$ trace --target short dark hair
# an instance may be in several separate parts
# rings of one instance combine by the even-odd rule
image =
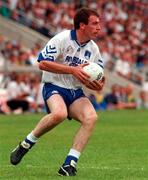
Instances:
[[[87,25],[88,23],[89,18],[91,15],[95,15],[95,16],[99,17],[99,15],[95,10],[84,7],[80,9],[76,12],[76,13],[74,17],[74,27],[75,29],[79,29],[80,27],[80,23],[83,23]]]

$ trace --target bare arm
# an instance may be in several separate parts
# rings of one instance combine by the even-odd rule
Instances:
[[[63,74],[72,74],[74,67],[72,66],[68,66],[54,62],[48,61],[43,61],[39,62],[39,68],[42,70],[54,73]]]
[[[39,68],[42,70],[54,73],[63,74],[71,74],[77,78],[78,80],[84,84],[88,83],[89,77],[83,70],[82,68],[87,65],[89,64],[82,64],[78,66],[69,66],[61,64],[55,62],[47,61],[40,61],[39,64]]]

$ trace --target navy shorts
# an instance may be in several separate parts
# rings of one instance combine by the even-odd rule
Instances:
[[[82,89],[78,89],[76,90],[72,89],[68,89],[55,85],[51,83],[45,83],[43,87],[43,92],[42,90],[43,96],[43,97],[45,104],[47,113],[50,113],[50,109],[48,107],[47,103],[47,99],[53,95],[53,94],[57,94],[61,95],[67,107],[67,110],[71,104],[77,99],[81,97],[85,97],[85,94],[84,94]]]

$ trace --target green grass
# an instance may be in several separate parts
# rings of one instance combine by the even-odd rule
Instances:
[[[22,115],[14,115],[6,116],[0,115],[0,179],[5,180],[5,179],[10,180],[61,180],[65,179],[90,180],[144,180],[148,179],[148,111],[140,110],[122,110],[120,111],[112,111],[100,112],[100,117],[93,134],[87,146],[80,159],[77,167],[78,171],[77,177],[61,177],[57,175],[57,171],[59,168],[68,152],[71,145],[72,139],[79,125],[77,122],[67,120],[53,130],[42,137],[33,149],[29,152],[18,166],[12,166],[9,162],[9,155],[12,149],[17,145],[19,141],[23,140],[25,137],[32,129],[43,115],[44,114]]]

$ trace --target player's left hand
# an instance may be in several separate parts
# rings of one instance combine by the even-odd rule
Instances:
[[[97,91],[101,91],[102,90],[105,83],[105,77],[101,77],[103,78],[100,80],[95,80],[91,82],[89,80],[89,83],[85,84],[87,88]]]

